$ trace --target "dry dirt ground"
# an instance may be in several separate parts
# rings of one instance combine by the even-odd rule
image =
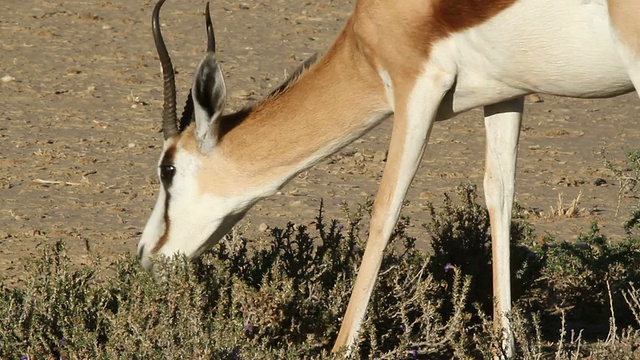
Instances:
[[[160,133],[161,79],[150,30],[150,17],[154,2],[144,0],[66,1],[3,0],[0,4],[0,160],[0,274],[18,282],[24,271],[23,258],[36,257],[38,244],[65,239],[73,259],[80,264],[89,260],[84,244],[86,239],[94,251],[109,259],[135,251],[137,240],[155,201],[158,184],[154,174],[163,139]],[[575,218],[532,216],[538,233],[548,232],[561,239],[572,239],[593,220],[598,220],[608,232],[621,236],[620,223],[639,200],[623,198],[620,217],[615,217],[617,184],[597,154],[604,145],[611,159],[621,160],[626,152],[637,149],[640,127],[636,124],[640,102],[635,94],[606,100],[573,100],[543,96],[544,102],[527,104],[518,168],[517,200],[525,207],[548,211],[562,193],[566,204],[582,192],[580,207],[585,209]],[[217,0],[212,5],[218,45],[230,93],[230,108],[257,100],[275,87],[307,56],[327,49],[353,8],[353,1],[239,1]],[[280,193],[258,204],[243,221],[251,238],[260,238],[259,225],[282,226],[288,221],[304,223],[314,219],[320,199],[324,198],[329,216],[340,216],[338,203],[359,204],[375,192],[384,166],[384,154],[389,140],[391,121],[387,121],[348,147],[292,180]],[[411,200],[404,212],[413,218],[413,233],[428,247],[428,236],[419,225],[429,220],[425,205],[429,201],[437,203],[460,182],[482,185],[484,136],[482,114],[478,109],[449,121],[436,124],[427,153],[407,199]],[[167,1],[162,14],[165,36],[178,73],[178,88],[183,99],[196,66],[205,50],[203,0]],[[607,183],[596,185],[598,179],[604,179]]]

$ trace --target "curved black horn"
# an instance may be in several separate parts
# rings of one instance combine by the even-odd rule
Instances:
[[[160,9],[165,0],[159,0],[154,8],[152,18],[152,29],[157,52],[161,63],[163,76],[163,92],[164,96],[163,111],[163,120],[162,124],[164,140],[178,134],[176,110],[176,91],[174,71],[171,61],[160,30],[159,15]]]
[[[194,106],[193,102],[192,93],[190,89],[183,111],[182,116],[180,120],[179,127],[179,131],[181,132],[192,122],[194,113]]]
[[[179,124],[179,131],[183,130],[189,125],[192,120],[194,109],[192,94],[190,90]],[[206,25],[207,37],[207,52],[211,52],[215,53],[215,37],[211,18],[209,8],[209,2],[207,2],[205,10]]]
[[[210,52],[215,53],[215,37],[209,9],[209,2],[207,2],[205,12],[206,21],[207,41],[207,52]]]

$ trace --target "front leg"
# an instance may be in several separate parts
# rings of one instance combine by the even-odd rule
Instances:
[[[424,74],[416,78],[395,81],[398,85],[388,92],[395,94],[393,98],[396,105],[394,112],[395,116],[388,156],[380,186],[374,203],[368,239],[362,262],[340,330],[332,352],[336,352],[345,345],[349,352],[357,338],[378,273],[382,261],[383,253],[398,219],[402,203],[422,157],[440,102],[453,83],[453,77],[438,69],[426,66]]]
[[[484,181],[485,199],[490,218],[492,242],[494,307],[494,323],[502,330],[504,338],[502,353],[500,358],[513,356],[514,341],[508,318],[511,307],[510,262],[510,235],[511,215],[514,197],[517,150],[523,107],[523,97],[485,107],[486,149],[486,165]]]

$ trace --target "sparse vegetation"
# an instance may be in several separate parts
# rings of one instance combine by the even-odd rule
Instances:
[[[563,192],[558,194],[558,199],[555,206],[551,205],[549,211],[545,211],[537,209],[526,209],[528,210],[521,209],[523,215],[531,215],[548,220],[560,220],[564,218],[575,218],[585,213],[585,209],[580,207],[580,202],[582,195],[582,191],[580,191],[576,197],[569,204],[565,204],[564,196]]]
[[[619,207],[623,196],[627,193],[633,192],[640,181],[640,150],[631,151],[626,154],[625,163],[618,163],[607,158],[604,146],[600,151],[600,155],[604,162],[604,166],[610,171],[618,183],[618,195],[616,211],[616,216],[618,215]],[[640,200],[638,204],[640,207]]]
[[[346,222],[325,221],[321,207],[313,229],[289,224],[285,229],[273,229],[267,243],[257,244],[237,235],[226,239],[195,263],[179,259],[159,262],[154,276],[140,268],[133,256],[122,257],[113,276],[101,276],[99,258],[90,266],[73,268],[61,242],[42,247],[42,256],[25,266],[30,275],[28,282],[19,288],[2,287],[0,294],[0,358],[158,358],[269,359],[332,358],[329,352],[349,297],[364,247],[361,225],[371,206],[366,204],[351,212],[345,209]],[[501,340],[491,323],[491,266],[487,210],[476,202],[475,187],[463,186],[458,188],[456,202],[448,195],[440,211],[431,206],[432,221],[424,226],[433,237],[433,252],[430,256],[415,248],[416,240],[406,234],[411,219],[400,219],[384,262],[354,358],[412,359],[491,358]],[[637,358],[640,354],[638,290],[632,285],[640,280],[640,238],[632,236],[618,244],[610,244],[595,223],[576,245],[547,238],[542,245],[532,240],[536,237],[522,212],[516,207],[512,236],[515,308],[512,316],[519,359],[559,358]]]
[[[546,218],[560,217],[571,218],[576,217],[585,210],[579,207],[580,203],[580,199],[583,193],[580,191],[576,198],[571,201],[570,205],[565,206],[564,201],[564,196],[561,192],[558,196],[558,200],[555,209],[552,205]]]

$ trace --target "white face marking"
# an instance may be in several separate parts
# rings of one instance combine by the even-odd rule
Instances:
[[[198,179],[203,166],[201,157],[196,156],[183,149],[179,148],[175,150],[173,165],[176,170],[171,184],[167,190],[162,184],[159,196],[153,211],[146,225],[138,247],[139,254],[143,265],[148,268],[153,264],[149,258],[154,253],[169,256],[180,254],[190,257],[196,257],[219,241],[257,200],[256,196],[232,196],[226,197],[204,193]],[[209,181],[215,182],[215,178]]]

